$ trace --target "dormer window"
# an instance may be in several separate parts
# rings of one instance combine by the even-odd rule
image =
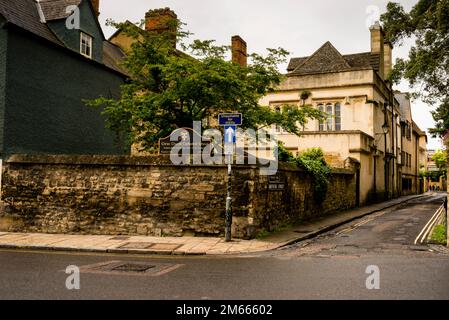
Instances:
[[[82,32],[81,31],[80,40],[80,53],[84,56],[88,58],[92,59],[92,37]]]

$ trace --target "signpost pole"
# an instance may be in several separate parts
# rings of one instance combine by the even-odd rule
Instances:
[[[225,240],[226,242],[230,242],[232,237],[231,231],[232,223],[232,199],[231,195],[232,185],[232,155],[228,155],[228,170],[227,191],[226,205],[225,224]]]
[[[218,119],[219,125],[224,127],[224,152],[227,158],[228,162],[228,168],[227,191],[226,203],[225,222],[225,241],[230,242],[232,238],[232,199],[231,195],[232,187],[232,165],[234,153],[234,149],[236,142],[236,136],[237,126],[242,125],[242,114],[238,113],[234,114],[228,114],[220,114]]]

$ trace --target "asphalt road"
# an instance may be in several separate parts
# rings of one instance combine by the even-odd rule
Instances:
[[[251,256],[247,255],[221,258],[215,257],[161,257],[59,253],[5,250],[0,251],[0,299],[227,299],[443,299],[449,299],[449,251],[435,247],[413,247],[414,240],[422,228],[441,204],[443,195],[423,197],[401,206],[355,221],[312,240],[300,243],[283,249]],[[70,265],[81,267],[80,290],[67,290],[65,269]],[[378,266],[380,290],[367,290],[366,281],[369,276],[366,272],[368,266]],[[149,268],[144,272],[119,271],[125,268],[133,268]],[[119,261],[128,264],[121,267]]]

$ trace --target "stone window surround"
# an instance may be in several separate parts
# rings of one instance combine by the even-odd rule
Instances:
[[[323,101],[315,103],[315,108],[323,107],[322,111],[331,115],[329,118],[322,122],[320,120],[318,123],[317,131],[321,132],[330,131],[342,131],[341,115],[343,102],[339,101],[334,101],[330,100],[326,102]],[[332,110],[329,114],[328,107],[332,107]],[[337,105],[339,108],[338,112],[339,114],[337,117]],[[328,126],[331,120],[331,130]]]

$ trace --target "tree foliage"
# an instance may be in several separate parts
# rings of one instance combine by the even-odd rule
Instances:
[[[405,12],[401,4],[390,2],[387,6],[387,11],[381,18],[388,39],[394,44],[402,44],[403,40],[408,38],[415,39],[415,45],[411,48],[408,59],[398,59],[391,75],[391,80],[397,82],[403,78],[407,79],[412,86],[418,89],[413,96],[420,97],[426,102],[432,104],[438,104],[438,109],[432,114],[437,123],[432,132],[435,136],[443,136],[449,129],[449,10],[449,0],[419,0],[409,13]]]
[[[446,151],[438,150],[432,157],[432,161],[434,161],[436,165],[440,172],[447,172],[448,152]]]
[[[325,160],[323,151],[319,148],[312,148],[301,153],[296,159],[296,161],[299,167],[304,169],[311,174],[313,178],[314,194],[314,198],[319,204],[325,200],[328,188],[329,183],[329,179],[331,172],[331,168],[327,164]]]
[[[245,68],[226,59],[231,47],[217,45],[211,40],[202,41],[196,40],[189,44],[184,43],[190,34],[182,30],[183,24],[179,21],[173,21],[171,26],[162,34],[144,31],[132,24],[109,22],[135,40],[124,64],[130,75],[129,81],[122,86],[120,99],[101,97],[87,103],[91,106],[103,107],[103,113],[107,119],[107,126],[119,134],[125,134],[131,144],[138,143],[144,151],[153,149],[160,138],[167,136],[175,129],[185,127],[192,127],[193,121],[202,121],[211,117],[216,117],[219,112],[239,112],[244,114],[243,129],[267,127],[276,124],[292,134],[299,134],[301,126],[311,118],[319,119],[323,116],[319,111],[307,105],[300,107],[289,105],[282,106],[282,112],[277,112],[268,106],[259,106],[259,100],[281,83],[283,77],[276,67],[285,61],[288,52],[281,48],[268,50],[266,57],[255,53],[249,56],[251,63]],[[183,52],[176,49],[175,42],[182,48]]]
[[[321,148],[312,148],[301,152],[299,156],[295,157],[288,149],[286,149],[283,143],[279,143],[278,150],[279,161],[295,163],[300,168],[308,172],[311,176],[313,180],[314,198],[317,203],[320,203],[324,201],[326,197],[329,183],[329,178],[331,173],[331,169],[325,160],[323,152]]]

